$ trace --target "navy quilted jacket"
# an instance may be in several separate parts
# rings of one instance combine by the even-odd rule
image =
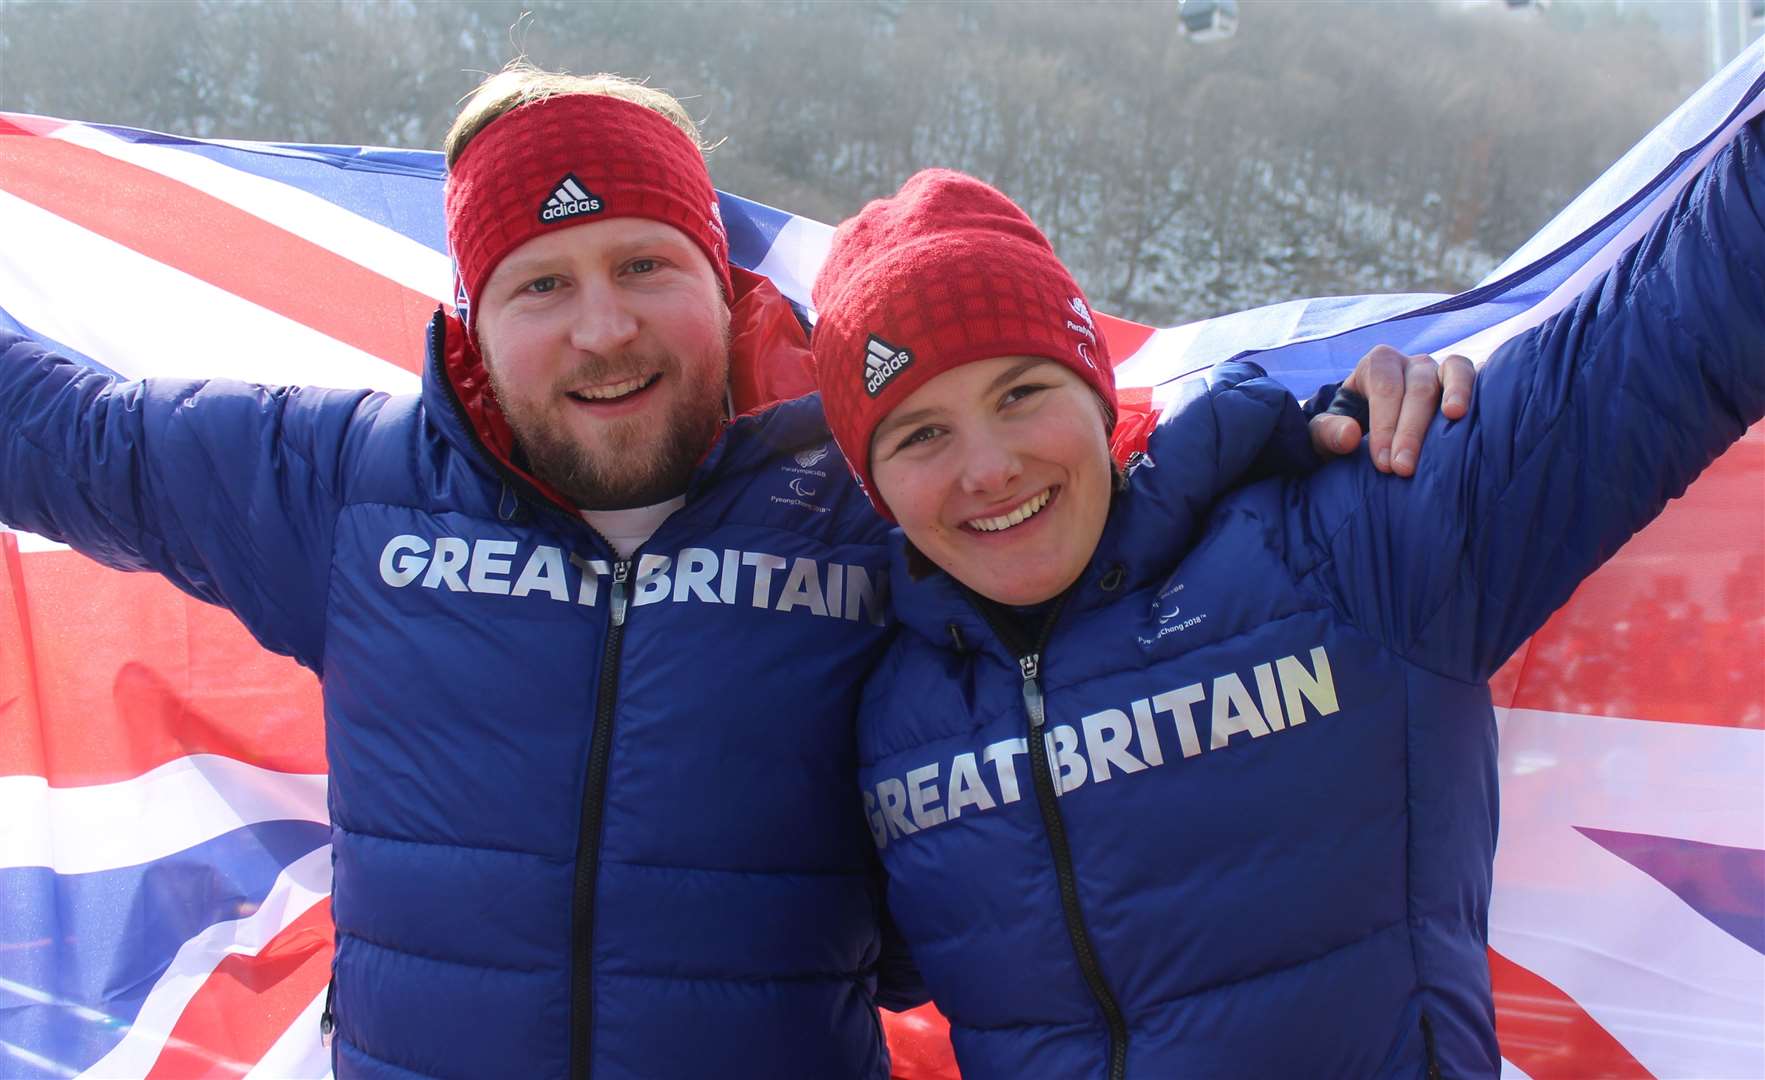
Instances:
[[[856,688],[886,642],[885,533],[833,450],[816,398],[800,399],[733,423],[698,470],[684,506],[625,564],[575,514],[549,501],[500,453],[455,323],[436,317],[422,398],[212,381],[117,383],[0,334],[0,520],[59,539],[117,568],[156,570],[193,595],[231,608],[267,648],[292,656],[323,678],[334,843],[335,1067],[341,1077],[886,1077],[888,1064],[876,1014],[879,945],[876,859],[852,790]]]
[[[1570,308],[1502,348],[1485,367],[1465,421],[1437,420],[1413,481],[1376,474],[1361,456],[1303,476],[1245,484],[1263,446],[1291,439],[1299,418],[1279,388],[1246,365],[1227,365],[1168,416],[1117,498],[1092,565],[1052,612],[1027,619],[971,598],[940,572],[915,578],[898,552],[893,600],[906,630],[867,688],[859,732],[860,779],[873,837],[885,860],[889,904],[952,1031],[964,1077],[1226,1078],[1496,1076],[1499,1067],[1485,947],[1497,818],[1496,736],[1486,679],[1598,565],[1765,411],[1765,160],[1755,119],[1652,230]]]

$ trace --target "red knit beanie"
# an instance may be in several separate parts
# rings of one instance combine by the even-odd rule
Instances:
[[[459,312],[469,327],[484,284],[502,259],[527,240],[550,230],[619,217],[640,217],[672,225],[694,241],[707,256],[728,300],[731,294],[727,239],[715,191],[698,146],[666,117],[645,106],[603,94],[560,94],[520,106],[496,118],[473,137],[448,173],[445,202],[449,245],[456,262]]]
[[[892,197],[873,201],[839,227],[811,294],[819,318],[811,337],[818,382],[830,428],[860,484],[883,516],[894,519],[874,490],[869,440],[878,424],[911,393],[938,374],[976,360],[1018,355],[1048,358],[1068,367],[1107,404],[1112,425],[1117,400],[1106,345],[1096,330],[1085,297],[1040,230],[1005,195],[979,180],[951,170],[937,169],[918,172]]]

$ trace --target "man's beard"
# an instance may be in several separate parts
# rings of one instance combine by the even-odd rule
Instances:
[[[717,435],[727,415],[727,324],[716,363],[681,363],[677,357],[629,354],[616,364],[598,364],[571,374],[576,381],[605,382],[597,370],[661,371],[663,388],[681,390],[668,414],[659,418],[647,414],[606,420],[594,447],[584,446],[562,425],[547,419],[545,409],[510,392],[499,376],[499,367],[486,355],[491,385],[530,471],[582,510],[612,510],[654,505],[683,494],[697,465]],[[560,393],[548,388],[553,403]],[[697,378],[683,374],[683,368],[698,374]]]

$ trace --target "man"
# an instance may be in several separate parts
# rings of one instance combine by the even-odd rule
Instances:
[[[787,306],[766,281],[733,269],[695,131],[673,100],[620,80],[563,78],[521,68],[490,79],[470,100],[449,136],[448,233],[459,271],[460,313],[434,318],[421,398],[210,381],[118,384],[0,334],[0,520],[61,539],[114,567],[155,570],[196,596],[231,608],[266,647],[295,657],[324,680],[334,861],[335,977],[325,1019],[339,1076],[884,1076],[888,1068],[874,1006],[915,1004],[919,990],[885,963],[871,850],[857,803],[851,722],[859,682],[884,642],[883,529],[844,472],[813,398],[746,413],[808,388],[806,343]],[[1392,444],[1404,373],[1387,366],[1395,390],[1374,398],[1374,418]],[[1432,364],[1415,364],[1413,384],[1440,392]]]

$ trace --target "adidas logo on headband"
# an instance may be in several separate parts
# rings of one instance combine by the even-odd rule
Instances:
[[[600,212],[604,208],[601,199],[586,189],[574,174],[566,174],[540,210],[539,217],[541,221],[549,223]]]

